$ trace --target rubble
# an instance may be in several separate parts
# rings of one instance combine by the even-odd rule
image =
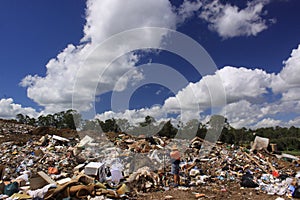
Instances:
[[[62,199],[67,198],[88,199],[147,199],[147,194],[159,194],[159,192],[166,192],[165,196],[159,199],[177,199],[176,194],[170,191],[190,192],[188,199],[219,198],[226,196],[231,197],[234,193],[245,195],[243,191],[251,191],[247,194],[250,199],[256,195],[266,195],[271,196],[275,195],[279,198],[295,198],[295,191],[299,191],[300,177],[299,158],[288,154],[274,154],[264,151],[266,146],[261,147],[257,139],[252,149],[220,143],[214,144],[197,137],[190,140],[160,138],[156,136],[134,136],[123,133],[103,133],[91,132],[79,133],[80,137],[76,134],[56,132],[52,129],[40,128],[41,134],[35,129],[30,129],[32,135],[28,139],[28,132],[24,133],[27,140],[24,146],[13,140],[1,143],[0,177],[2,181],[1,198],[8,197],[12,199]],[[174,143],[181,152],[180,175],[181,183],[179,187],[172,186],[173,177],[170,173],[170,148]],[[7,124],[0,130],[7,130]],[[21,134],[15,132],[6,134]]]
[[[13,120],[8,120],[0,119],[0,134],[4,136],[8,134],[26,134],[32,132],[33,128],[34,129],[36,128],[33,126],[28,125],[15,122],[11,121]]]

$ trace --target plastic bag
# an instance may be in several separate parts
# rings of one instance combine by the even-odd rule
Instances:
[[[9,184],[4,187],[4,194],[8,195],[9,196],[13,195],[15,193],[19,192],[19,186],[17,182],[13,182]]]
[[[242,187],[253,188],[255,188],[259,186],[253,179],[252,175],[248,174],[244,174],[246,175],[243,175],[242,179],[241,184]]]

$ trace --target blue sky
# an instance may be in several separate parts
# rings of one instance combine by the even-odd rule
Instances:
[[[213,112],[225,115],[234,127],[291,126],[300,126],[300,92],[297,74],[300,70],[300,30],[299,15],[300,2],[296,0],[257,0],[246,3],[242,1],[187,1],[177,1],[158,0],[153,2],[145,0],[133,0],[128,3],[118,0],[87,1],[79,0],[27,1],[5,0],[0,3],[1,56],[0,63],[2,71],[0,81],[0,118],[14,118],[16,114],[21,113],[36,117],[42,114],[53,113],[72,108],[91,113],[101,120],[113,117],[118,118],[127,118],[134,122],[140,121],[147,115],[153,116],[158,120],[165,120],[172,116],[172,122],[186,121],[195,118],[205,122]],[[115,34],[128,30],[147,27],[159,27],[175,30],[191,38],[205,49],[216,65],[214,74],[206,75],[197,73],[193,65],[184,58],[166,51],[144,51],[140,48],[130,52],[119,49],[112,48],[114,44],[104,50],[100,49],[102,44]],[[155,77],[143,67],[153,63],[159,63],[170,67],[186,79],[176,91],[161,84],[157,79],[149,84],[140,85],[149,77]],[[138,35],[134,39],[129,38],[124,41],[124,47],[129,49],[146,43],[155,47],[162,47],[164,38],[157,38],[153,32],[148,35]],[[134,90],[129,99],[122,99],[123,110],[114,110],[114,95],[128,95],[130,88]],[[226,101],[214,111],[211,95],[218,99],[224,98],[219,92],[220,87],[224,93]],[[163,79],[173,81],[172,88],[176,85],[169,74],[161,72]],[[217,80],[221,80],[223,87],[216,85]],[[109,66],[104,65],[113,60]]]

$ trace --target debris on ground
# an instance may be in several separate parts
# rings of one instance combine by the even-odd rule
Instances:
[[[260,198],[269,199],[281,199],[300,198],[300,176],[299,157],[286,154],[274,154],[265,150],[269,144],[268,138],[256,138],[251,149],[233,145],[219,143],[213,144],[198,137],[191,140],[161,138],[157,136],[134,136],[124,133],[98,133],[93,131],[81,132],[70,130],[59,130],[47,127],[41,127],[37,128],[16,123],[1,121],[0,126],[0,150],[0,176],[1,180],[0,189],[0,199],[120,199],[222,199],[226,198],[235,199],[256,199]],[[180,186],[174,187],[172,178],[169,154],[174,143],[182,153],[180,168]]]

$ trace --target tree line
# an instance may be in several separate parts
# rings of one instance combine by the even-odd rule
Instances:
[[[218,140],[224,143],[249,146],[256,136],[266,137],[270,139],[270,143],[276,143],[279,151],[300,151],[300,129],[296,127],[292,126],[288,128],[286,127],[267,127],[255,129],[239,128],[240,129],[233,128],[223,116],[214,115],[209,122],[203,123],[195,119],[191,120],[186,123],[179,122],[177,125],[173,125],[170,120],[165,122],[157,123],[152,116],[146,116],[143,122],[133,125],[126,119],[109,119],[102,121],[98,119],[92,120],[83,120],[78,112],[74,110],[68,110],[53,114],[43,115],[40,116],[36,119],[19,113],[16,117],[16,120],[21,123],[39,127],[44,126],[54,127],[60,129],[65,128],[85,130],[92,130],[106,132],[125,132],[131,134],[143,134],[148,137],[148,136],[157,135],[163,137],[192,139],[197,136],[204,139],[210,138],[213,140]],[[208,137],[211,135],[217,130],[216,127],[219,127],[220,134],[215,136],[218,138]]]
[[[61,129],[65,128],[76,129],[76,121],[81,118],[79,113],[77,113],[77,111],[71,109],[69,110],[60,112],[53,114],[41,115],[37,118],[29,117],[28,115],[18,114],[16,116],[16,120],[20,123],[21,123],[33,126],[42,127],[52,127],[56,128]]]

